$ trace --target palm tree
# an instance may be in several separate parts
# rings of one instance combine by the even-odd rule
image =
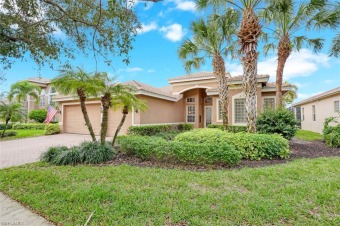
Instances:
[[[60,75],[56,78],[52,80],[51,84],[61,93],[67,95],[75,95],[79,97],[80,105],[85,122],[86,125],[89,131],[93,141],[97,141],[93,129],[93,128],[89,118],[86,106],[86,99],[90,97],[96,97],[98,93],[98,79],[95,79],[93,75],[86,73],[83,69],[77,68],[77,70],[72,70],[65,69],[61,71]]]
[[[257,80],[256,76],[257,74],[257,63],[258,57],[257,46],[259,38],[261,34],[261,26],[258,17],[255,12],[255,9],[262,0],[239,0],[240,5],[235,4],[234,1],[222,0],[198,0],[197,5],[199,9],[206,8],[210,6],[219,7],[225,7],[226,4],[237,8],[242,11],[242,17],[241,24],[239,30],[237,34],[240,47],[239,51],[241,58],[243,69],[244,76],[243,77],[243,90],[245,94],[246,105],[247,127],[248,132],[256,132],[256,118],[257,106],[256,102],[257,98],[256,94]]]
[[[121,108],[122,109],[122,113],[123,115],[113,137],[112,144],[113,147],[114,145],[117,137],[125,121],[127,115],[130,111],[135,110],[139,110],[143,111],[147,109],[147,106],[145,102],[137,98],[135,94],[134,95],[135,89],[135,88],[131,86],[123,85],[119,84],[117,85],[116,86],[116,90],[115,94],[112,98],[112,102],[113,110],[119,109]]]
[[[28,115],[28,107],[29,103],[27,98],[29,97],[33,97],[36,103],[37,102],[39,101],[39,96],[41,89],[40,87],[27,81],[20,81],[11,85],[10,90],[8,94],[8,98],[10,102],[11,101],[15,98],[17,102],[22,103],[23,103],[25,109],[26,109]],[[25,118],[28,119],[28,117]]]
[[[1,101],[0,110],[0,118],[4,120],[5,122],[4,130],[2,131],[1,138],[3,137],[7,128],[9,121],[17,120],[18,121],[24,118],[25,116],[25,112],[23,108],[22,109],[22,104],[18,103],[14,103],[12,102],[6,103],[3,101]]]
[[[297,34],[303,30],[308,31],[308,29],[317,27],[320,28],[329,26],[334,27],[338,18],[332,14],[328,14],[323,10],[327,1],[319,1],[301,2],[297,7],[297,2],[290,0],[268,0],[269,4],[260,14],[268,24],[274,24],[275,29],[268,28],[274,35],[273,42],[269,43],[264,46],[264,51],[266,55],[270,49],[277,50],[278,60],[276,75],[276,105],[277,109],[283,105],[282,89],[283,73],[286,62],[293,50],[299,51],[303,45],[313,48],[314,51],[320,51],[323,46],[323,40],[319,38],[309,38],[305,35],[301,35]],[[309,34],[306,31],[305,34]]]
[[[227,128],[228,124],[228,88],[227,79],[225,71],[225,62],[222,56],[228,56],[229,54],[233,55],[235,44],[234,40],[239,21],[239,15],[236,10],[228,9],[222,16],[215,13],[209,16],[208,20],[200,19],[191,23],[191,28],[193,35],[192,40],[188,39],[182,43],[178,51],[179,58],[183,60],[185,69],[189,72],[193,66],[197,70],[201,65],[205,63],[205,56],[212,58],[213,73],[217,80],[217,84],[219,92],[219,97],[221,101],[224,128]]]
[[[283,95],[283,104],[281,104],[285,107],[289,104],[291,104],[298,96],[297,92],[298,88],[296,85],[290,84],[288,85],[290,85],[290,89]],[[284,82],[287,83],[289,82]]]

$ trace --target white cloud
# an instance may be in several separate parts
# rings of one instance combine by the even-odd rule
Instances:
[[[147,70],[147,73],[154,73],[156,71],[154,69],[151,69]]]
[[[175,23],[173,24],[168,26],[164,26],[159,29],[160,31],[164,33],[165,37],[171,41],[175,42],[179,41],[184,37],[185,33],[185,32],[180,24]]]
[[[152,22],[148,24],[146,24],[142,23],[142,28],[137,30],[138,35],[139,34],[142,34],[150,31],[155,30],[159,27],[158,26],[156,22]]]
[[[328,67],[330,58],[325,54],[321,53],[317,54],[312,53],[309,49],[303,49],[298,52],[293,52],[286,62],[284,70],[284,81],[292,78],[301,77],[308,77],[316,71],[321,67]],[[274,78],[275,78],[277,65],[277,57],[275,56],[267,59],[263,61],[258,62],[258,74],[268,74]],[[242,74],[242,66],[239,64],[227,64],[227,70],[234,76]]]
[[[330,84],[335,83],[338,81],[329,79],[324,81],[325,84]]]
[[[143,71],[143,69],[139,67],[133,67],[131,68],[127,68],[126,71],[127,73],[131,73],[136,72]]]
[[[184,11],[192,11],[192,12],[196,11],[196,3],[192,1],[175,1],[176,5],[176,9],[178,9]]]

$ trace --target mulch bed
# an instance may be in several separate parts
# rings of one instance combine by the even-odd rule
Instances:
[[[328,157],[335,156],[340,157],[340,148],[333,148],[327,147],[323,141],[307,141],[292,139],[289,144],[292,153],[291,158],[286,160],[284,159],[260,160],[258,161],[242,160],[238,166],[233,167],[229,167],[224,165],[204,166],[189,165],[185,164],[171,163],[161,162],[146,160],[144,161],[134,156],[130,156],[123,154],[119,154],[115,160],[107,162],[100,165],[117,165],[126,164],[135,166],[146,167],[152,167],[176,169],[182,169],[200,171],[204,171],[214,169],[227,169],[249,167],[261,167],[265,166],[285,163],[296,159],[303,158],[309,158]]]

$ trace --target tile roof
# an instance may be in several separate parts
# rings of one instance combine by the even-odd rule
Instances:
[[[26,79],[31,82],[33,82],[45,84],[49,84],[51,81],[50,79],[39,77],[33,77]]]
[[[169,82],[177,80],[184,80],[198,78],[207,78],[212,77],[214,76],[213,72],[203,71],[201,72],[193,73],[185,75],[172,78],[168,79]],[[229,72],[226,72],[226,75],[227,77],[231,77]]]
[[[326,97],[330,95],[332,95],[338,93],[339,93],[340,96],[340,86],[338,87],[337,87],[328,91],[322,93],[311,97],[306,99],[293,104],[292,106],[294,107],[297,106],[310,102]]]
[[[159,88],[155,87],[144,83],[133,80],[126,82],[123,83],[126,85],[131,85],[135,87],[136,87],[137,90],[141,90],[165,96],[172,98],[177,98],[180,96],[176,95],[172,95],[172,90],[169,90],[171,89],[167,87]]]

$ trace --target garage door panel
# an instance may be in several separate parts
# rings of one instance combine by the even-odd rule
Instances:
[[[114,112],[111,108],[109,111],[108,123],[108,127],[107,136],[113,136],[121,120],[123,115],[122,113],[122,109],[118,109],[115,111]],[[130,111],[129,114],[127,114],[125,121],[120,131],[119,135],[121,135],[126,134],[129,127],[130,126],[132,125],[132,114]]]
[[[87,126],[86,127],[85,122],[81,109],[80,104],[75,104],[77,105],[66,105],[64,106],[63,115],[63,128],[65,133],[90,134],[89,133]],[[100,109],[100,104],[87,104],[87,111],[93,128],[96,135],[99,135],[100,131],[101,116]]]

